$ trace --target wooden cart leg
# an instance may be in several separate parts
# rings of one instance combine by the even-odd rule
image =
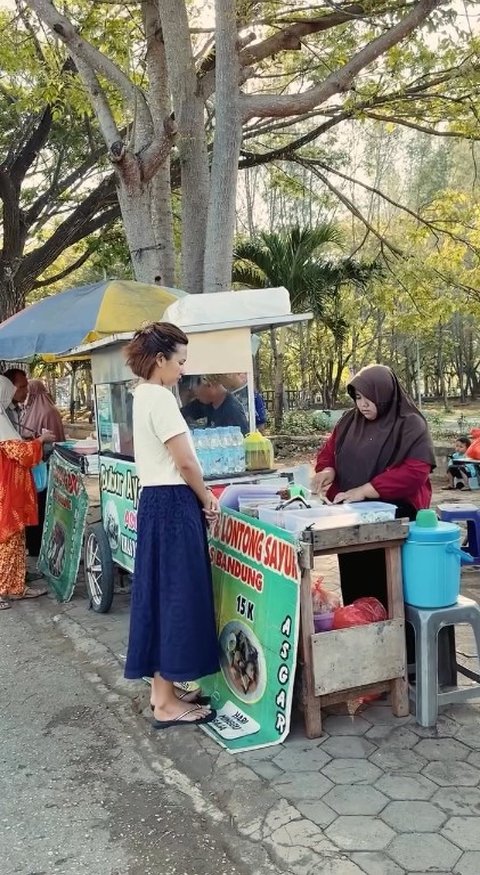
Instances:
[[[385,549],[386,578],[387,586],[388,614],[390,619],[402,619],[405,623],[401,561],[401,548],[397,545]],[[394,679],[391,684],[392,713],[398,717],[408,716],[409,710],[406,645],[406,640],[404,635],[405,647],[405,669],[403,677]]]
[[[300,656],[302,663],[302,698],[303,702],[306,734],[308,738],[316,738],[322,735],[321,702],[320,698],[315,696],[312,654],[311,637],[314,633],[314,623],[311,590],[311,571],[307,569],[302,571],[300,602]]]

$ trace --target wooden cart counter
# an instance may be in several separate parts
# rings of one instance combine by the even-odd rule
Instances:
[[[307,737],[313,738],[322,735],[321,707],[356,697],[391,692],[392,710],[396,716],[406,716],[409,712],[406,665],[405,627],[401,561],[401,547],[408,534],[408,521],[396,520],[390,522],[356,525],[337,529],[307,530],[301,534],[302,550],[300,560],[302,569],[301,600],[300,668],[302,675],[302,693]],[[312,573],[315,558],[324,555],[373,550],[383,549],[385,553],[388,609],[388,619],[383,622],[315,634],[311,591]]]

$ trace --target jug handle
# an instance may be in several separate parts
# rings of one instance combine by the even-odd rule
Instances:
[[[452,544],[446,546],[446,552],[455,554],[460,557],[461,564],[474,564],[474,558],[469,553],[464,551]]]

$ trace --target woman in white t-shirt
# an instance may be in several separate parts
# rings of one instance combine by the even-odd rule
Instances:
[[[135,390],[133,408],[134,449],[137,472],[142,487],[137,520],[137,543],[125,677],[134,679],[148,676],[153,678],[151,703],[154,711],[154,728],[209,723],[216,715],[203,698],[188,702],[174,683],[194,680],[219,670],[211,572],[205,524],[219,513],[218,502],[205,485],[188,428],[171,389],[181,378],[186,360],[188,339],[180,329],[170,323],[153,323],[137,332],[127,348],[127,362],[134,374],[143,379]]]

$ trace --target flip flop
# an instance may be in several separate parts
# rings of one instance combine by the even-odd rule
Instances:
[[[47,587],[38,589],[30,587],[26,587],[22,595],[20,596],[12,596],[11,598],[14,600],[18,600],[31,599],[39,597],[48,593]]]
[[[192,713],[198,710],[198,706],[184,711],[177,719],[163,721],[154,719],[152,723],[153,728],[158,730],[173,727],[195,726],[205,724],[213,721],[216,717],[217,712],[214,708],[206,715],[195,720],[189,721],[184,720],[183,718]]]
[[[6,600],[2,598],[0,598],[0,611],[6,610],[11,608],[11,604]]]
[[[199,705],[201,706],[210,705],[211,701],[211,696],[203,696],[199,695],[195,699],[189,700],[185,703]],[[189,695],[192,691],[185,690],[181,694],[176,696],[179,700],[179,701],[183,701],[187,695]],[[150,708],[153,712],[155,706],[150,702]],[[180,688],[174,688],[177,690]]]

